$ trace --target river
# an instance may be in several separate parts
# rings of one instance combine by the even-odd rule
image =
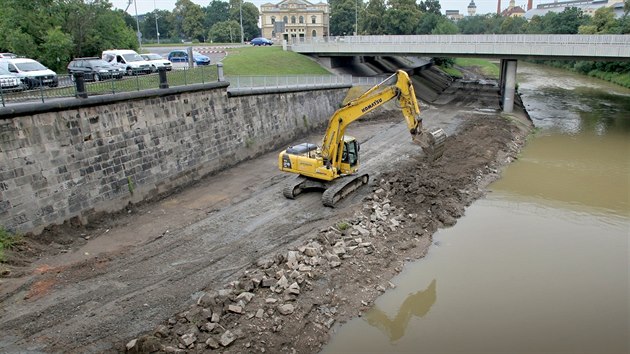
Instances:
[[[385,293],[365,315],[340,327],[322,353],[630,353],[629,249],[630,221],[630,91],[602,81],[572,74],[565,71],[519,62],[518,75],[519,91],[537,130],[524,149],[518,160],[506,168],[501,179],[491,185],[489,194],[472,205],[454,227],[438,231],[434,236],[434,245],[424,259],[410,264],[392,281],[398,287]]]

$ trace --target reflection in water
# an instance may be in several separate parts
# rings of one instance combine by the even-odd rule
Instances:
[[[427,314],[436,300],[436,280],[434,279],[425,290],[415,292],[407,297],[403,302],[394,319],[390,319],[386,312],[380,310],[377,305],[367,313],[365,318],[369,324],[378,328],[388,336],[392,343],[404,336],[407,327],[412,315],[418,317],[422,317]]]

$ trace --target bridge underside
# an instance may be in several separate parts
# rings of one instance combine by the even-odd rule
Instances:
[[[387,57],[389,63],[397,66],[383,66],[383,62],[377,59],[382,57],[376,56],[326,56],[324,57],[317,57],[317,61],[330,69],[334,69],[345,68],[344,73],[359,76],[372,76],[384,72],[391,72],[397,69],[405,69],[402,65],[402,60],[392,61],[393,58],[402,58],[398,56]],[[512,112],[514,108],[516,89],[516,83],[517,59],[501,59],[500,64],[500,69],[499,86],[501,98],[500,100],[503,111],[507,113]],[[421,60],[416,63],[420,66],[428,64],[429,60],[423,61]],[[379,67],[375,67],[377,62]]]

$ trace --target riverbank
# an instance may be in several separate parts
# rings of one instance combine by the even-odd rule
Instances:
[[[259,261],[223,288],[209,289],[194,296],[198,301],[187,310],[179,313],[147,333],[118,348],[141,352],[157,350],[172,352],[191,350],[219,349],[225,352],[316,353],[326,343],[336,326],[362,314],[369,309],[375,299],[393,285],[389,280],[403,269],[405,263],[424,257],[432,243],[432,234],[439,228],[454,225],[470,203],[483,195],[488,184],[499,177],[501,168],[515,159],[532,126],[523,113],[512,115],[470,113],[456,135],[449,137],[444,155],[438,162],[415,158],[386,173],[373,185],[371,193],[341,221],[306,235],[307,241]]]

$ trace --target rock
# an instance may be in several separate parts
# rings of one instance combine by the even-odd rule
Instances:
[[[213,312],[211,318],[211,322],[216,323],[218,323],[220,320],[221,315],[217,312]]]
[[[298,268],[299,271],[302,272],[308,272],[312,270],[312,267],[310,266],[301,264]]]
[[[278,312],[283,315],[288,315],[293,313],[295,309],[295,307],[291,304],[282,304],[277,307]]]
[[[287,265],[289,269],[296,269],[299,263],[298,258],[297,259],[298,252],[294,251],[289,251],[287,255],[287,260],[286,265]]]
[[[228,311],[233,312],[231,313],[242,314],[243,312],[243,308],[241,306],[235,305],[228,305]]]
[[[226,330],[220,338],[219,343],[224,347],[226,347],[233,343],[236,339],[236,337],[231,331],[227,330]]]
[[[136,344],[137,351],[141,353],[152,353],[161,350],[161,346],[158,338],[154,336],[140,336]]]
[[[239,294],[236,299],[239,300],[243,300],[246,304],[250,302],[253,298],[255,296],[253,293],[249,292],[244,292],[240,294]]]
[[[277,302],[277,299],[273,298],[266,298],[265,301],[267,304],[273,304]]]
[[[167,326],[163,325],[158,325],[154,331],[153,334],[157,337],[162,338],[166,338],[170,333],[170,332]]]
[[[195,335],[191,333],[187,333],[189,334],[185,334],[179,338],[180,343],[184,345],[186,347],[188,347],[196,342],[197,338],[196,335]]]
[[[294,282],[288,287],[287,291],[291,294],[299,295],[300,293],[300,288],[297,282]]]
[[[277,287],[284,289],[288,288],[289,285],[288,280],[284,275],[277,281],[276,286]]]
[[[138,339],[136,338],[137,339],[133,339],[126,344],[126,347],[127,351],[132,351],[136,345]]]
[[[261,287],[268,288],[272,286],[277,282],[275,279],[271,278],[263,278],[261,283]]]
[[[346,254],[345,245],[343,241],[338,241],[340,242],[335,243],[332,250],[334,254],[339,255]]]
[[[185,351],[181,349],[173,347],[174,346],[167,346],[163,349],[165,353],[175,353],[179,354],[181,353],[185,353]]]
[[[213,338],[208,338],[205,343],[208,348],[214,349],[218,349],[220,346],[218,342]]]
[[[204,325],[203,329],[210,333],[215,330],[216,327],[217,329],[217,323],[216,323],[209,322]]]
[[[255,315],[256,318],[263,318],[264,313],[263,309],[258,309]]]
[[[341,262],[337,261],[333,261],[329,263],[331,268],[335,268],[340,266],[341,264]]]
[[[334,323],[336,319],[330,318],[323,323],[326,327],[330,329]]]
[[[201,296],[199,298],[196,304],[202,307],[209,307],[213,306],[217,304],[216,300],[216,296],[219,295],[215,292],[210,292],[212,293],[205,293]]]
[[[316,251],[318,250],[313,247],[306,247],[303,252],[305,255],[310,257],[317,256],[318,252]]]

